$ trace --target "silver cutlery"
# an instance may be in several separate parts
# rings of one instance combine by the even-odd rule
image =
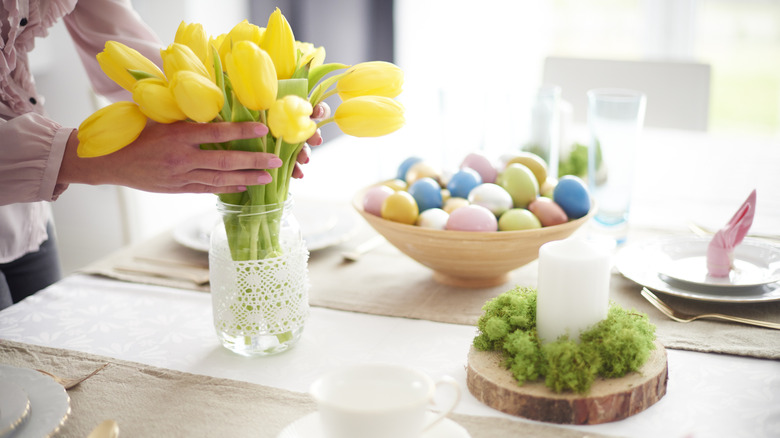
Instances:
[[[101,366],[90,373],[82,377],[75,378],[71,378],[61,377],[40,369],[35,370],[50,377],[54,379],[57,383],[61,385],[67,390],[68,390],[78,385],[87,379],[93,376],[105,368],[108,364],[107,362]]]
[[[642,288],[641,294],[647,301],[664,314],[671,319],[678,322],[685,323],[704,318],[711,319],[717,319],[774,329],[780,330],[780,324],[764,321],[755,320],[746,318],[715,313],[706,313],[694,315],[688,314],[675,310],[670,307],[646,288]]]

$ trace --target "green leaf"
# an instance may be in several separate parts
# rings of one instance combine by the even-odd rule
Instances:
[[[312,92],[309,98],[310,103],[315,107],[323,98],[324,94],[327,90],[329,88],[344,76],[346,75],[346,73],[342,73],[326,79],[316,86]]]
[[[213,66],[215,74],[216,84],[222,91],[224,98],[224,103],[222,108],[220,111],[220,115],[224,121],[231,120],[231,109],[229,96],[225,81],[225,75],[222,70],[221,60],[217,49],[213,46],[211,46],[214,61]]]
[[[311,92],[314,87],[328,74],[336,70],[343,69],[351,66],[343,64],[337,63],[329,63],[320,65],[309,70],[308,75],[309,88],[308,92]]]
[[[159,77],[155,75],[141,70],[128,69],[127,71],[137,80],[145,79],[150,78],[155,78]]]
[[[300,78],[296,79],[287,79],[279,80],[278,83],[277,99],[278,99],[287,95],[295,95],[300,97],[306,99],[308,89],[307,86],[307,80],[304,78]]]

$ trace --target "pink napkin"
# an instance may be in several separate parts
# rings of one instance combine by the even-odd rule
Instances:
[[[751,226],[754,218],[756,205],[756,190],[754,189],[746,200],[727,224],[715,234],[708,247],[707,254],[707,266],[709,275],[713,277],[727,277],[732,267],[734,258],[734,248],[741,243]]]

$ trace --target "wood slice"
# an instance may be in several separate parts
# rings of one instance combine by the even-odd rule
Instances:
[[[477,350],[472,346],[468,356],[467,383],[469,391],[480,401],[493,408],[506,413],[534,420],[563,424],[597,424],[620,420],[645,410],[663,397],[666,393],[667,377],[667,358],[665,348],[656,341],[656,349],[652,351],[651,356],[638,372],[632,372],[623,377],[610,379],[596,378],[588,393],[580,394],[569,392],[555,393],[546,387],[543,381],[527,382],[520,387],[510,371],[500,365],[504,357],[498,352],[486,352]]]

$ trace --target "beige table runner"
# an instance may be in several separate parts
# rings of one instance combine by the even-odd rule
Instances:
[[[536,287],[537,261],[512,272],[510,283],[501,286],[483,289],[456,288],[439,284],[432,279],[431,271],[403,255],[395,248],[387,244],[368,254],[360,261],[353,263],[343,262],[335,249],[313,254],[310,260],[310,275],[312,284],[310,299],[311,305],[365,313],[423,319],[448,323],[475,325],[485,302],[517,285]],[[703,320],[682,324],[669,320],[640,296],[641,286],[616,273],[611,278],[611,299],[626,308],[631,308],[644,312],[657,327],[657,338],[668,348],[731,354],[764,358],[780,359],[780,331],[731,323]],[[753,304],[724,304],[694,301],[658,294],[671,306],[686,312],[717,312],[780,323],[780,302]]]
[[[0,340],[0,363],[34,369],[44,369],[55,374],[76,376],[87,374],[104,363],[111,363],[96,375],[69,391],[71,411],[65,423],[56,436],[82,438],[104,419],[117,420],[122,438],[147,437],[232,437],[274,438],[290,423],[316,410],[315,404],[307,394],[300,393],[249,383],[186,373],[72,351]],[[603,435],[584,433],[547,424],[456,414],[450,417],[469,431],[472,438],[506,437],[510,436],[570,438],[587,436],[598,437]]]
[[[450,287],[435,282],[429,269],[415,262],[387,243],[366,254],[358,262],[345,262],[340,251],[376,234],[364,228],[357,238],[347,244],[313,252],[309,262],[311,286],[310,303],[314,306],[371,314],[420,319],[456,324],[475,325],[485,302],[517,285],[536,286],[537,263],[533,262],[513,272],[509,283],[494,288],[474,289]],[[640,286],[616,273],[612,277],[611,298],[622,306],[646,313],[657,327],[657,337],[668,348],[721,353],[776,359],[780,359],[780,331],[724,322],[704,320],[683,324],[669,320],[640,296]],[[207,271],[207,254],[186,248],[174,242],[168,233],[144,243],[123,250],[81,271],[134,282],[208,291],[208,284],[196,284],[191,281],[150,274],[131,273],[118,270],[116,266],[125,266],[131,263],[149,264],[154,259],[159,266],[188,266],[190,271]],[[661,298],[677,309],[691,313],[716,312],[780,323],[780,301],[754,304],[721,304],[682,299],[660,294]],[[658,235],[659,231],[646,230],[633,234],[639,237]]]

